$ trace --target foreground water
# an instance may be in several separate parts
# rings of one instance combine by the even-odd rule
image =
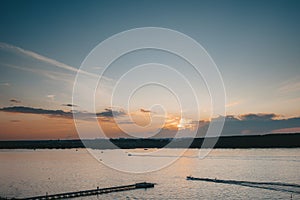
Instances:
[[[48,194],[80,190],[122,185],[145,181],[157,183],[154,189],[128,191],[76,199],[292,199],[300,199],[300,149],[220,149],[214,150],[204,159],[198,159],[198,150],[189,150],[179,159],[172,164],[158,171],[138,174],[121,172],[104,165],[98,161],[85,149],[69,149],[65,150],[0,150],[0,197],[26,197],[44,194],[48,191]],[[254,182],[249,184],[230,184],[219,183],[185,180],[188,175],[201,178],[205,177],[220,180],[228,180]],[[164,159],[176,155],[177,149],[170,149],[167,155],[155,156],[146,156],[147,164],[160,162]],[[154,150],[137,149],[130,152],[130,166],[142,166],[136,154]],[[102,150],[103,157],[115,159],[116,152],[121,150]],[[255,184],[255,182],[267,182],[262,185]],[[295,186],[284,186],[288,183],[293,183]],[[280,184],[272,184],[276,181]]]

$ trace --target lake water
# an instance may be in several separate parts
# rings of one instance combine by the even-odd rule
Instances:
[[[300,199],[300,148],[294,149],[216,149],[203,159],[197,158],[198,150],[192,149],[185,152],[183,156],[170,165],[158,171],[137,174],[118,171],[101,163],[90,154],[86,149],[48,150],[0,150],[0,197],[27,197],[39,195],[65,192],[105,187],[123,185],[146,181],[156,183],[155,188],[145,190],[143,189],[80,198],[76,199],[292,199]],[[152,163],[158,163],[175,155],[178,150],[172,149],[160,156],[135,156],[139,153],[156,150],[154,149],[126,150],[131,153],[130,159],[130,166],[142,166],[139,157],[147,160],[145,168]],[[261,182],[268,182],[262,185],[256,184],[228,184],[208,182],[185,180],[188,175],[204,178],[204,177],[221,180],[231,180]],[[122,150],[102,150],[103,159],[110,157],[115,160],[116,152]],[[287,183],[293,183],[295,186],[283,186]],[[270,182],[281,182],[275,185]]]

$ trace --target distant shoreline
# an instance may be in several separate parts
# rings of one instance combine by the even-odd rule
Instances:
[[[203,145],[204,138],[180,138],[176,139],[166,138],[159,138],[137,139],[128,138],[110,139],[87,139],[81,140],[77,139],[71,140],[40,140],[0,141],[0,149],[60,149],[81,148],[104,149],[116,149],[120,148],[123,149],[146,148],[210,148],[211,144],[216,143],[213,148],[295,148],[300,147],[300,133],[292,133],[288,134],[269,134],[265,135],[243,136],[225,136],[218,138],[206,138]]]

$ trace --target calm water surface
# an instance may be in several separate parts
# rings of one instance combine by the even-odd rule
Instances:
[[[144,181],[157,183],[154,189],[128,191],[76,199],[292,199],[300,199],[300,149],[220,149],[214,150],[204,159],[197,159],[198,150],[189,150],[173,164],[158,171],[140,174],[126,173],[115,170],[100,163],[84,149],[70,149],[66,150],[0,150],[0,197],[26,197],[44,194],[48,192],[50,194],[88,189],[130,184]],[[188,175],[196,177],[203,177],[230,180],[265,182],[293,183],[298,185],[291,187],[270,184],[260,185],[251,185],[247,187],[242,185],[216,183],[185,180]],[[156,163],[168,156],[175,155],[176,149],[170,149],[169,154],[161,157],[146,157],[149,162]],[[135,158],[134,152],[140,153],[146,150],[141,149],[133,150],[131,165],[141,165],[140,160]],[[114,155],[116,150],[103,150],[103,155],[109,156]],[[153,148],[146,151],[153,151]]]

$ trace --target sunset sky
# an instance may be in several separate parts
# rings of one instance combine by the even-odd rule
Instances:
[[[72,112],[81,113],[85,118],[79,122],[86,128],[86,138],[100,137],[91,126],[92,111],[79,105],[72,105],[72,93],[76,74],[84,59],[100,42],[117,33],[138,27],[163,27],[181,32],[191,37],[204,47],[216,64],[223,79],[226,95],[226,121],[222,135],[234,135],[291,132],[300,132],[300,22],[300,1],[157,1],[1,1],[0,16],[0,140],[31,139],[66,139],[79,138],[74,125]],[[157,130],[162,129],[155,137],[171,137],[180,129],[183,137],[188,137],[198,124],[198,135],[203,136],[210,120],[221,116],[212,116],[209,94],[202,80],[197,78],[187,64],[175,56],[159,51],[144,50],[127,55],[113,63],[105,75],[105,83],[101,83],[96,92],[96,117],[107,137],[125,137],[123,127],[137,137],[154,136]],[[167,64],[180,71],[195,89],[197,97],[201,102],[198,108],[194,108],[192,103],[182,109],[171,92],[158,85],[150,85],[135,93],[130,102],[130,110],[122,102],[128,99],[125,89],[152,75],[152,71],[138,70],[122,83],[120,89],[116,93],[114,105],[110,104],[110,94],[122,75],[137,65],[152,62]],[[179,81],[181,76],[161,66],[150,65],[148,69],[154,69],[157,80],[169,80],[185,99],[190,99],[188,87]],[[95,66],[95,72],[99,69],[104,66]],[[182,118],[182,111],[186,117]]]

